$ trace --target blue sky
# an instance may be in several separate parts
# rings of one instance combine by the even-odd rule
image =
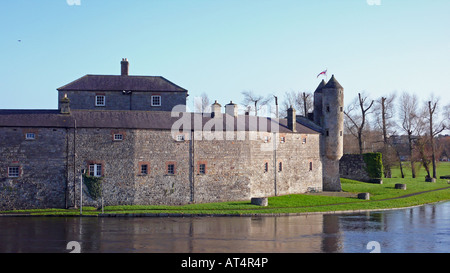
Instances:
[[[379,5],[369,5],[370,0],[309,0],[159,0],[133,1],[97,0],[79,0],[80,5],[68,5],[78,0],[2,0],[0,4],[0,49],[2,53],[0,69],[1,89],[0,109],[57,109],[57,88],[87,74],[120,74],[120,60],[127,57],[130,62],[130,74],[162,76],[189,90],[190,100],[204,92],[213,100],[217,100],[223,105],[232,100],[238,103],[242,101],[241,91],[248,90],[264,95],[275,94],[282,98],[285,91],[314,91],[321,79],[316,77],[323,69],[328,69],[328,80],[333,73],[344,88],[346,105],[363,90],[374,99],[395,91],[415,93],[424,101],[432,93],[441,99],[442,106],[450,103],[450,85],[446,83],[450,74],[450,0],[379,0]]]

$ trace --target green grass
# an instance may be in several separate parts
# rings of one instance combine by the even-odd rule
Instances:
[[[324,196],[319,195],[297,194],[269,197],[269,207],[260,207],[252,204],[248,201],[241,201],[199,204],[192,204],[180,206],[108,206],[104,208],[105,214],[137,214],[141,213],[158,214],[241,214],[280,213],[295,213],[336,211],[399,208],[419,205],[441,201],[450,200],[450,189],[431,191],[438,189],[450,187],[446,180],[438,178],[436,183],[424,182],[424,175],[419,174],[418,178],[389,178],[383,179],[383,184],[374,184],[345,179],[341,179],[343,192],[353,193],[370,192],[371,201],[362,200],[352,197]],[[0,213],[21,213],[33,215],[79,215],[79,210],[51,209],[41,210],[28,210],[1,212]],[[450,162],[441,162],[438,166],[438,173],[450,174]],[[83,215],[97,215],[102,212],[92,207],[83,207]],[[394,188],[396,183],[407,184],[407,190],[399,190]],[[394,169],[393,174],[400,173],[398,169]],[[407,195],[417,194],[405,198],[398,198]]]
[[[437,162],[437,179],[441,176],[450,175],[450,162]],[[427,173],[424,167],[422,167],[420,163],[416,162],[414,165],[416,170],[416,177],[421,179],[425,177]],[[411,162],[402,162],[403,169],[405,176],[405,178],[412,178],[411,166]],[[392,172],[392,178],[401,178],[401,174],[399,166],[397,166],[391,170]],[[430,172],[432,175],[432,168],[430,165]]]

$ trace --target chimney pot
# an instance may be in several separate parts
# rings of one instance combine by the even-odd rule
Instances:
[[[128,58],[122,58],[121,65],[121,75],[124,76],[128,76],[129,74],[129,63],[127,59]]]

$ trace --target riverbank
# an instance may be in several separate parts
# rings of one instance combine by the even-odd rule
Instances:
[[[264,215],[268,216],[281,215],[295,215],[317,213],[338,213],[368,211],[403,208],[450,200],[450,185],[447,180],[438,179],[436,183],[429,183],[420,178],[413,179],[409,178],[402,179],[396,178],[384,179],[383,184],[374,184],[345,179],[341,179],[343,192],[337,193],[319,193],[303,194],[269,197],[269,205],[265,207],[256,206],[247,201],[227,202],[203,204],[192,204],[181,206],[105,206],[102,211],[96,208],[90,207],[83,207],[82,215],[96,217],[137,216],[169,216],[173,217],[206,216],[245,216]],[[0,216],[80,216],[80,209],[37,209],[33,210],[21,210],[0,212]],[[370,194],[370,200],[357,199],[356,194],[366,192]],[[394,189],[397,183],[406,184],[406,190]]]

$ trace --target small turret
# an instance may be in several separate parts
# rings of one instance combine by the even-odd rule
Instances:
[[[314,93],[314,113],[313,111],[314,117],[314,123],[321,126],[323,124],[322,101],[322,90],[323,88],[326,84],[325,80],[322,79],[321,83],[319,85],[316,89]]]

